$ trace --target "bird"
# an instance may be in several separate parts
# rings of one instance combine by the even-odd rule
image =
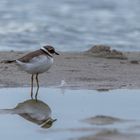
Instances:
[[[59,55],[59,53],[54,50],[56,49],[52,46],[50,45],[46,45],[44,46],[39,49],[29,53],[22,57],[14,60],[7,60],[3,62],[6,63],[11,63],[15,62],[19,67],[22,70],[30,74],[31,74],[31,97],[33,100],[33,91],[34,75],[36,80],[37,86],[35,97],[35,98],[37,102],[37,98],[40,85],[39,87],[39,84],[38,75],[45,72],[49,70],[53,63],[53,56],[55,55]]]

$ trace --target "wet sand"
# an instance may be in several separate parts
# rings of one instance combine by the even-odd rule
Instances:
[[[54,64],[49,71],[39,76],[40,85],[44,87],[55,86],[60,86],[60,85],[68,87],[68,88],[87,89],[106,90],[111,89],[130,88],[128,89],[135,88],[140,88],[140,52],[119,52],[112,50],[110,52],[110,48],[99,46],[96,49],[96,46],[85,52],[60,52],[60,55],[54,57]],[[30,75],[25,72],[19,70],[15,64],[8,64],[0,63],[0,87],[17,87],[30,86]],[[20,52],[10,51],[8,52],[0,52],[0,60],[7,60],[16,59],[28,53],[26,52]]]
[[[139,140],[140,136],[139,134],[127,133],[123,133],[119,132],[116,130],[102,130],[104,131],[100,132],[93,136],[89,136],[78,139],[81,140]]]

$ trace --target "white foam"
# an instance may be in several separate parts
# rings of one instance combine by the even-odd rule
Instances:
[[[10,23],[2,26],[0,26],[0,34],[16,33],[25,32],[25,31],[32,32],[33,32],[37,30],[37,26],[33,23],[28,22],[30,23],[24,23],[20,24],[22,23],[10,22]]]

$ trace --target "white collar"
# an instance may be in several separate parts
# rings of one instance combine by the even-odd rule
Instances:
[[[39,48],[42,50],[47,54],[52,57],[53,57],[51,53],[43,47]]]

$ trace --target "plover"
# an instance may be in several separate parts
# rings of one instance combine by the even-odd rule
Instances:
[[[37,87],[35,97],[36,101],[37,99],[38,92],[39,90],[39,86],[38,75],[43,72],[48,71],[48,69],[52,66],[53,62],[53,56],[54,54],[58,55],[60,54],[56,52],[53,46],[49,45],[47,45],[40,48],[40,49],[29,53],[26,55],[18,59],[14,60],[8,60],[4,62],[6,63],[10,63],[14,62],[18,65],[21,70],[25,71],[30,74],[31,74],[31,97],[33,100],[33,88],[34,76],[36,77],[35,80],[36,78]]]

